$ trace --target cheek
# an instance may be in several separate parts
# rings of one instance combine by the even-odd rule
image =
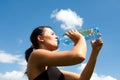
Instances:
[[[50,37],[46,37],[45,36],[44,41],[46,45],[48,44],[52,44],[53,42],[52,38]]]
[[[52,36],[48,34],[47,36],[44,36],[44,42],[46,46],[49,45],[53,46],[57,46],[57,42],[54,37],[55,36]]]
[[[58,42],[56,41],[55,40],[55,39],[48,37],[50,38],[46,38],[45,41],[45,45],[48,46],[46,45],[53,46],[58,46]]]
[[[46,42],[51,42],[52,40],[52,38],[51,37],[47,37],[43,40]]]
[[[46,44],[51,45],[55,45],[57,43],[54,41],[55,40],[49,39],[45,41]]]
[[[56,42],[52,40],[47,40],[49,41],[46,41],[44,45],[45,45],[48,50],[54,51],[54,50],[58,49],[58,46],[57,42]]]

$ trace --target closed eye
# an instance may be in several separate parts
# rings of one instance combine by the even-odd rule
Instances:
[[[54,31],[52,34],[51,32],[51,35],[55,35]]]

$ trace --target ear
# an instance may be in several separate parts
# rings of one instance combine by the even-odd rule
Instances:
[[[43,42],[44,40],[42,36],[40,35],[38,35],[37,39],[39,40],[37,41]]]

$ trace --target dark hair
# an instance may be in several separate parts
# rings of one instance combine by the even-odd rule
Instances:
[[[42,36],[44,33],[44,28],[52,28],[49,26],[40,26],[36,28],[35,28],[31,34],[30,39],[30,40],[32,44],[32,46],[25,51],[25,58],[28,63],[28,60],[31,53],[33,50],[34,49],[38,49],[39,47],[38,43],[37,36],[40,35]],[[33,48],[33,46],[34,46],[34,47]]]

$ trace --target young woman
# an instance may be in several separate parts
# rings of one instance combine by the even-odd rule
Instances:
[[[96,41],[91,41],[92,50],[91,55],[88,62],[86,66],[82,72],[83,73],[79,74],[71,72],[60,70],[55,66],[67,66],[74,65],[80,63],[85,60],[86,56],[87,46],[86,47],[86,42],[83,36],[76,30],[71,30],[65,33],[65,35],[66,35],[74,42],[74,46],[71,50],[62,52],[58,52],[54,51],[58,48],[58,37],[52,29],[51,27],[47,26],[40,26],[36,28],[35,28],[32,33],[30,37],[31,43],[32,41],[32,46],[28,49],[27,49],[25,53],[25,57],[27,62],[27,68],[26,73],[28,77],[29,80],[90,80],[92,74],[94,69],[97,58],[98,55],[101,48],[103,44],[102,39],[94,40]]]

